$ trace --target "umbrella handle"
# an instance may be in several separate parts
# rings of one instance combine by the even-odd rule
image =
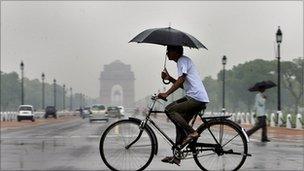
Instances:
[[[167,85],[171,83],[170,82],[168,79],[167,82],[164,78],[163,81],[162,79],[163,83]]]

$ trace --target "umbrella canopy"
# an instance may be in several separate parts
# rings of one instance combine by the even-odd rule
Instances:
[[[158,28],[148,29],[142,32],[135,37],[130,41],[128,42],[147,43],[162,45],[185,46],[187,47],[199,49],[199,48],[203,48],[207,49],[201,42],[194,37],[187,33],[168,27],[166,28]]]
[[[276,86],[277,85],[273,82],[269,80],[268,81],[264,81],[256,83],[253,87],[249,88],[248,90],[252,92],[255,91],[259,91],[261,89],[268,89]]]

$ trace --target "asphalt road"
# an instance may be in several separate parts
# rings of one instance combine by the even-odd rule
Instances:
[[[73,120],[63,123],[45,125],[32,127],[23,129],[7,130],[1,131],[1,170],[108,170],[100,158],[98,147],[101,134],[103,131],[113,120],[108,123],[102,122],[90,123],[86,120],[80,119]],[[241,170],[304,170],[304,146],[303,141],[291,142],[274,140],[270,143],[261,143],[257,140],[253,139],[249,145],[249,151],[253,157],[248,157]],[[158,137],[159,143],[159,153],[154,158],[147,170],[199,170],[193,160],[186,160],[182,161],[181,166],[166,164],[159,161],[164,157],[171,154],[170,148],[161,137]],[[163,130],[174,138],[175,131],[173,124],[169,123],[156,121]]]

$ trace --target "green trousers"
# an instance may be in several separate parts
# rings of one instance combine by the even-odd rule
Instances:
[[[176,144],[181,144],[184,139],[189,133],[193,133],[195,131],[189,124],[189,123],[195,114],[197,114],[202,110],[206,108],[206,103],[198,101],[190,97],[186,96],[182,98],[177,100],[166,106],[165,111],[166,114],[169,119],[175,124],[176,128]]]

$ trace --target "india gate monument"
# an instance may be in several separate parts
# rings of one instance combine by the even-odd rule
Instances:
[[[134,87],[134,83],[135,79],[133,71],[131,71],[131,66],[123,63],[121,61],[117,60],[107,65],[104,65],[104,69],[100,74],[100,103],[108,106],[111,105],[129,107],[134,107],[135,95]]]

